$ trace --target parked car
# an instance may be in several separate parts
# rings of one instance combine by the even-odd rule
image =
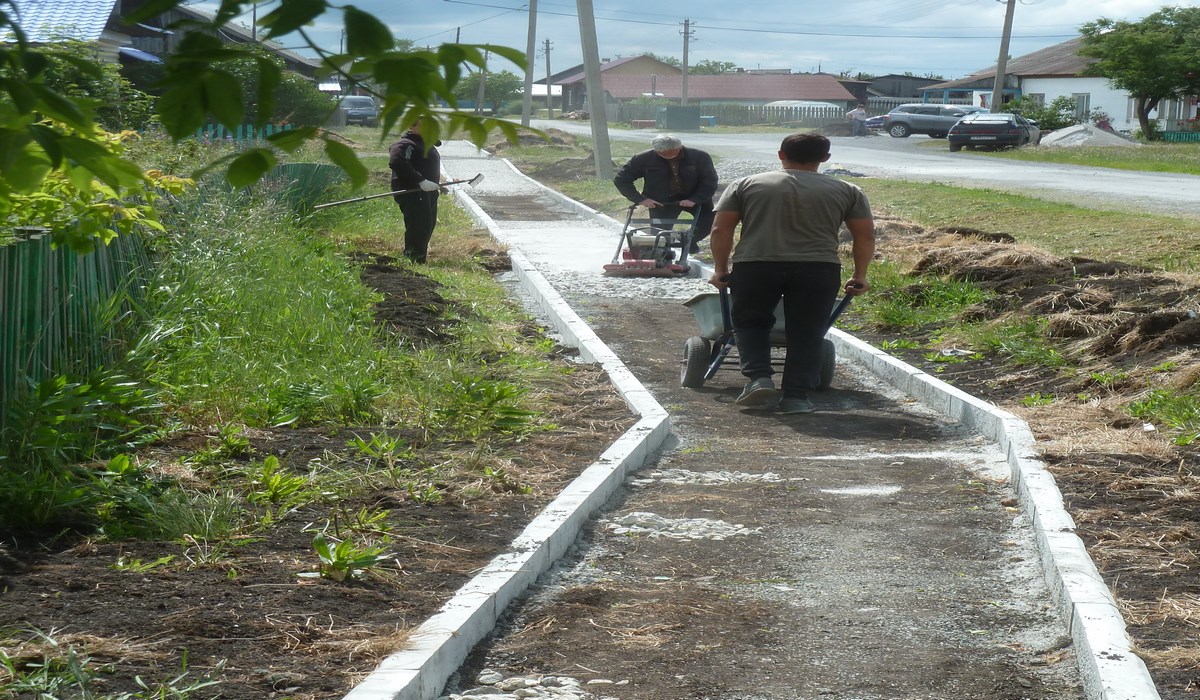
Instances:
[[[969,114],[988,111],[980,107],[926,103],[912,103],[898,106],[883,117],[883,129],[895,138],[905,138],[912,134],[925,134],[935,138],[944,138],[955,123],[960,119]]]
[[[886,115],[878,115],[878,116],[867,118],[865,125],[869,131],[877,131],[882,129],[883,127]]]
[[[1040,142],[1041,132],[1037,124],[1017,114],[1005,113],[979,113],[966,116],[952,126],[948,134],[949,150],[953,152],[959,151],[965,146],[972,149],[979,148],[995,149],[1005,147],[1018,147],[1029,144],[1036,145]]]
[[[372,127],[377,125],[379,113],[374,101],[370,96],[345,96],[339,99],[339,107],[346,112],[346,124],[359,124]]]

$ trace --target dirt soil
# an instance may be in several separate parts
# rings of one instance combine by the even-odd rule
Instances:
[[[118,542],[87,539],[0,550],[0,627],[11,632],[1,650],[19,665],[40,662],[47,645],[29,630],[45,632],[62,648],[74,647],[95,672],[94,693],[134,692],[136,676],[154,685],[188,671],[178,688],[208,677],[221,681],[189,698],[327,700],[340,697],[388,654],[404,646],[407,633],[440,608],[464,582],[510,543],[536,513],[634,421],[600,369],[571,360],[572,352],[557,349],[552,359],[573,370],[548,391],[547,421],[558,426],[501,447],[506,478],[485,480],[480,473],[460,470],[431,485],[443,495],[441,502],[415,498],[400,486],[286,512],[273,525],[217,550],[207,542]],[[447,303],[433,280],[410,272],[388,257],[363,256],[363,281],[381,293],[376,319],[399,342],[417,345],[453,341],[453,328],[445,319]],[[362,509],[384,509],[389,532],[396,565],[361,579],[342,582],[302,576],[317,569],[312,542],[315,529],[341,518],[346,524]],[[275,455],[288,470],[304,473],[317,462],[376,468],[347,442],[380,433],[404,437],[402,428],[364,425],[337,429],[319,427],[248,431],[249,449],[237,459],[242,463]],[[141,455],[142,460],[183,478],[196,477],[189,460],[219,442],[217,434],[179,434]],[[422,453],[425,464],[411,464],[414,472],[438,460],[470,461],[471,445],[436,445]],[[495,271],[510,265],[504,253],[481,251],[482,265]],[[0,698],[33,698],[2,684]]]

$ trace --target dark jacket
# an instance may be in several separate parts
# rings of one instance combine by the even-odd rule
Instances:
[[[711,203],[718,184],[718,177],[711,157],[704,151],[683,147],[677,157],[683,186],[682,191],[677,197],[669,194],[670,163],[652,150],[640,153],[631,158],[612,180],[619,191],[626,199],[635,204],[646,198],[666,203],[689,199],[699,203]],[[634,183],[638,179],[643,179],[642,192],[638,191]]]
[[[421,180],[428,180],[440,183],[441,177],[440,155],[435,146],[426,150],[425,143],[421,135],[412,131],[406,131],[400,139],[390,147],[389,166],[392,172],[391,181],[392,191],[417,189]]]

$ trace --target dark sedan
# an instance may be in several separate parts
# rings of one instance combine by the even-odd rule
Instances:
[[[971,149],[982,148],[993,150],[1000,148],[1036,145],[1040,142],[1040,130],[1036,123],[1032,122],[1017,114],[1005,113],[978,113],[965,116],[952,126],[947,135],[950,151],[955,152],[960,150],[965,146]]]

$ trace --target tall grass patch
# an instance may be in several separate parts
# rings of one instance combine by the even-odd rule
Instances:
[[[337,420],[360,420],[370,415],[374,399],[380,395],[382,356],[370,314],[374,294],[360,284],[355,271],[327,240],[296,225],[288,212],[266,201],[240,207],[234,194],[208,189],[202,209],[175,212],[162,252],[163,268],[150,302],[152,318],[163,328],[160,359],[153,367],[152,380],[167,388],[173,407],[193,422],[205,423],[236,418],[261,426]]]

